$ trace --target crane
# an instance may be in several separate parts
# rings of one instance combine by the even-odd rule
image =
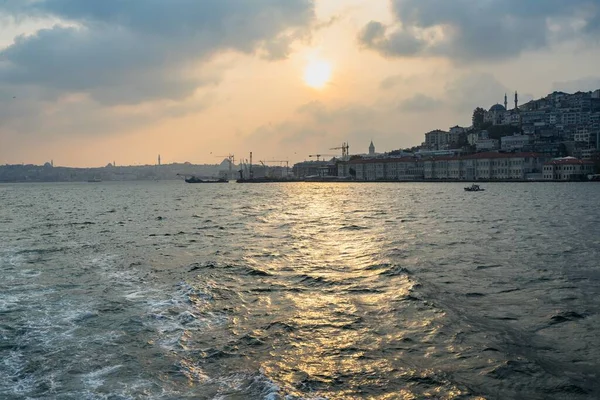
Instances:
[[[309,155],[309,157],[316,157],[318,162],[319,161],[321,157],[326,157],[330,156],[332,157],[336,157],[336,155],[330,154],[312,154],[314,155]]]
[[[287,160],[269,160],[271,161],[266,161],[269,162],[284,163],[286,164],[286,168],[289,168],[289,161]]]
[[[346,142],[345,142],[339,147],[330,148],[329,150],[342,150],[342,160],[346,161],[348,159],[349,155],[349,144]]]
[[[214,156],[220,158],[225,158],[228,160],[229,164],[229,174],[228,179],[231,179],[232,177],[232,169],[235,163],[235,158],[233,154],[230,154],[226,156]]]
[[[289,160],[269,160],[265,161],[260,161],[260,163],[264,166],[266,166],[265,163],[285,163],[286,169],[286,176],[290,175],[289,174]]]

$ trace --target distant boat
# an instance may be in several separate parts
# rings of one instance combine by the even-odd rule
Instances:
[[[101,182],[103,181],[99,178],[92,178],[94,179],[90,179],[86,182],[92,183],[96,183]]]
[[[471,192],[471,191],[475,192],[476,191],[482,191],[486,190],[482,188],[481,189],[479,185],[473,184],[469,187],[465,187],[464,190],[467,191]]]
[[[199,178],[195,176],[192,176],[188,178],[185,178],[185,182],[188,183],[228,183],[228,180],[222,178],[217,180],[204,180]]]

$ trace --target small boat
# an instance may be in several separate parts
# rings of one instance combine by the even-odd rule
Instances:
[[[103,181],[99,178],[91,178],[93,179],[88,179],[87,183],[98,183]]]
[[[471,192],[472,191],[482,191],[486,190],[482,188],[481,189],[479,185],[473,184],[469,187],[465,187],[464,190],[467,191]]]

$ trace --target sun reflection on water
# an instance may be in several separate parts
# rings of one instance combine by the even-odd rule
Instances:
[[[391,246],[386,241],[387,231],[394,226],[386,223],[380,208],[356,209],[351,193],[342,185],[307,185],[281,186],[279,194],[282,206],[246,208],[244,212],[255,216],[247,228],[253,239],[239,243],[243,253],[244,273],[228,275],[232,282],[221,279],[220,290],[233,314],[222,346],[244,355],[243,361],[227,361],[246,368],[255,363],[261,374],[281,388],[282,393],[303,397],[307,392],[327,399],[366,398],[421,398],[426,385],[430,394],[442,398],[454,398],[463,393],[451,383],[418,366],[425,358],[434,364],[436,353],[447,350],[438,344],[445,333],[439,329],[444,314],[419,299],[415,292],[417,285],[409,271],[392,261],[385,250]],[[403,244],[400,240],[394,247],[401,249]],[[371,218],[379,218],[381,222],[373,223]]]

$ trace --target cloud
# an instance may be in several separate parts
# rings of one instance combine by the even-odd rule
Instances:
[[[165,119],[171,119],[180,118],[189,114],[200,112],[211,106],[214,102],[213,96],[209,94],[193,98],[185,102],[177,102],[166,100],[158,101],[137,106],[104,106],[98,103],[88,95],[82,93],[67,95],[55,98],[56,93],[47,94],[34,87],[21,88],[17,96],[12,96],[16,91],[0,90],[0,140],[3,134],[9,132],[20,135],[23,139],[36,137],[48,139],[55,138],[59,136],[96,135],[104,135],[158,123]]]
[[[600,77],[585,77],[583,78],[574,80],[559,82],[554,82],[552,86],[554,91],[561,91],[569,93],[574,93],[578,91],[584,91],[586,92],[595,90],[600,89]]]
[[[396,104],[365,105],[360,103],[326,104],[320,101],[313,101],[297,107],[296,114],[276,123],[263,124],[244,137],[244,142],[249,146],[261,143],[261,151],[274,154],[283,154],[293,158],[308,157],[308,152],[316,153],[339,154],[340,150],[329,150],[340,145],[344,142],[350,143],[352,154],[367,152],[370,141],[374,140],[376,146],[381,151],[394,149],[411,143],[410,135],[402,130],[401,126],[405,126],[401,122],[411,114],[415,114],[420,121],[424,119],[416,113],[399,113]],[[305,155],[294,154],[296,149],[309,150]]]
[[[414,112],[422,112],[433,111],[440,108],[444,106],[444,102],[442,100],[436,99],[420,93],[419,93],[411,97],[400,102],[399,109],[403,111]]]
[[[385,78],[379,83],[379,88],[383,90],[388,90],[393,88],[399,85],[411,84],[417,82],[418,78],[416,76],[394,75]]]
[[[490,73],[472,72],[473,73],[464,74],[449,82],[445,88],[446,96],[447,100],[454,109],[462,113],[468,113],[477,107],[482,107],[486,109],[497,103],[503,102],[504,98],[504,94],[508,94],[509,101],[511,101],[510,90]]]
[[[56,90],[63,93],[84,91],[97,101],[110,104],[133,104],[156,99],[186,99],[200,86],[214,83],[214,79],[207,79],[197,74],[198,64],[209,60],[218,52],[233,51],[249,53],[260,51],[269,59],[279,59],[287,56],[291,42],[309,30],[314,18],[314,3],[309,0],[255,0],[251,2],[242,2],[235,0],[182,0],[160,1],[132,0],[126,2],[114,0],[93,1],[67,0],[24,1],[8,0],[0,4],[0,15],[16,18],[55,18],[65,23],[51,28],[39,30],[34,35],[17,37],[13,44],[0,51],[0,84],[35,85]]]
[[[529,0],[390,0],[394,21],[390,26],[377,21],[370,21],[361,31],[358,36],[359,43],[365,47],[376,51],[387,57],[438,56],[450,58],[456,62],[463,63],[474,60],[502,60],[516,57],[526,51],[541,49],[554,43],[577,38],[597,38],[600,26],[600,5],[597,0],[547,0],[541,1]]]
[[[355,103],[341,105],[337,107],[328,107],[323,103],[319,101],[312,101],[301,106],[296,110],[300,114],[308,115],[314,121],[321,124],[325,124],[342,121],[351,125],[362,124],[371,124],[377,117],[378,111],[371,107]]]

